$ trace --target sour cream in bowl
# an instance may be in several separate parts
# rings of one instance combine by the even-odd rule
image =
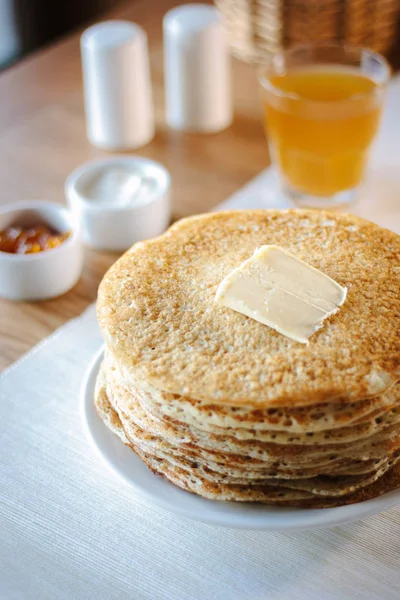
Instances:
[[[168,227],[170,219],[170,175],[163,165],[145,158],[120,156],[87,163],[73,171],[66,181],[65,188],[66,199],[71,209],[82,224],[84,241],[87,245],[97,249],[117,251],[126,250],[136,242],[160,235]]]

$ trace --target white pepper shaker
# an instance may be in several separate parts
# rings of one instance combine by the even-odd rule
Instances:
[[[164,61],[166,104],[166,121],[174,129],[203,132],[216,132],[224,129],[232,123],[231,65],[228,45],[221,17],[216,8],[205,4],[187,4],[173,9],[166,13],[163,20],[164,40]]]
[[[85,30],[81,37],[81,48],[87,133],[89,140],[93,145],[106,150],[126,150],[138,148],[148,143],[154,137],[154,114],[148,53],[147,36],[144,30],[136,24],[128,21],[112,20],[99,23]]]

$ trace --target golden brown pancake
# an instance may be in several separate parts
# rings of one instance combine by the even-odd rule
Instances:
[[[134,245],[108,272],[99,288],[98,317],[106,343],[105,358],[97,380],[96,407],[105,424],[141,457],[151,470],[187,490],[211,499],[260,502],[296,506],[334,506],[371,498],[399,485],[400,437],[400,237],[352,215],[312,211],[235,211],[194,217],[175,224],[162,237]],[[263,244],[277,244],[333,278],[348,290],[346,301],[303,346],[260,323],[214,302],[217,286],[225,276]]]
[[[400,345],[399,326],[400,304],[400,237],[356,216],[315,211],[265,211],[237,211],[209,214],[180,221],[159,238],[137,244],[112,266],[100,285],[98,304],[99,322],[108,347],[125,368],[128,376],[143,386],[148,383],[161,390],[196,399],[243,406],[268,407],[359,400],[379,395],[400,379]],[[263,244],[276,244],[325,273],[348,289],[346,303],[311,337],[308,345],[300,344],[241,314],[216,304],[214,298],[217,287],[223,278]]]
[[[282,481],[277,482],[272,480],[267,483],[262,479],[254,485],[247,483],[223,483],[205,478],[203,472],[199,475],[197,471],[198,466],[194,465],[191,470],[178,465],[169,459],[156,456],[142,448],[127,437],[122,423],[118,415],[109,402],[105,389],[102,385],[98,385],[96,396],[96,407],[100,415],[109,428],[127,445],[136,453],[155,474],[166,478],[182,489],[195,493],[209,499],[231,501],[258,502],[283,506],[287,506],[311,508],[321,508],[339,506],[367,500],[380,495],[398,487],[400,480],[400,457],[396,456],[380,470],[378,477],[372,477],[363,485],[357,487],[353,479],[350,484],[342,479],[338,494],[317,494],[310,492],[306,484],[305,489],[282,485]],[[338,485],[334,477],[327,483],[325,490]]]

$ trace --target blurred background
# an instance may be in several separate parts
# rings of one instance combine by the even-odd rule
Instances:
[[[309,39],[321,41],[338,37],[350,43],[371,47],[385,54],[396,68],[400,66],[400,0],[274,0],[267,2],[260,0],[215,0],[215,4],[221,9],[229,29],[234,53],[240,58],[251,61],[254,57],[254,52],[274,51],[279,42],[286,46]],[[65,1],[53,0],[0,0],[0,70],[20,60],[24,56],[48,44],[90,21],[96,21],[106,11],[122,4],[134,4],[135,0],[72,0]],[[146,0],[156,10],[160,0]]]
[[[25,55],[50,43],[56,39],[66,34],[83,23],[96,18],[98,14],[122,3],[117,0],[69,0],[65,1],[53,0],[0,0],[0,68],[4,68],[19,60]],[[152,2],[157,3],[157,0],[148,0]]]

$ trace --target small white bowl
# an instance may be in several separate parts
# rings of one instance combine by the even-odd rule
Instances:
[[[81,275],[83,264],[83,246],[80,234],[80,227],[71,212],[66,207],[45,201],[30,201],[11,204],[0,207],[0,231],[13,224],[28,226],[43,222],[61,233],[70,232],[70,236],[57,247],[50,250],[29,254],[17,254],[0,252],[0,297],[12,300],[40,300],[60,296],[72,288],[76,283]]]
[[[170,176],[168,170],[157,162],[141,157],[132,157],[121,156],[90,162],[85,164],[73,171],[67,179],[65,185],[65,195],[69,206],[79,220],[82,226],[84,243],[96,249],[115,251],[123,251],[129,248],[136,242],[158,236],[169,226],[171,214],[170,199]],[[154,179],[155,185],[153,190],[128,206],[121,206],[98,202],[84,196],[85,187],[93,176],[107,168],[114,166],[130,166],[134,169],[138,169],[146,176]]]

